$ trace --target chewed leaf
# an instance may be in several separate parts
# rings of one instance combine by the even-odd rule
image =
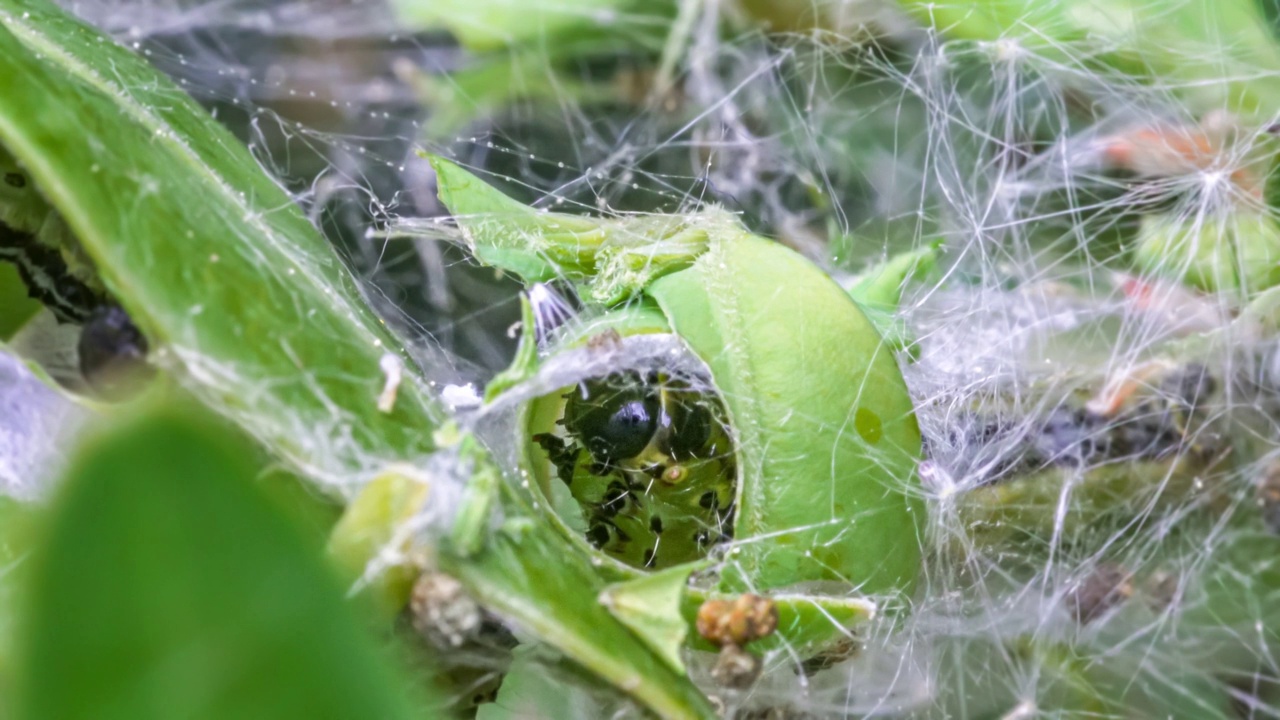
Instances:
[[[723,576],[727,589],[776,588],[811,580],[837,580],[873,593],[909,590],[919,569],[918,531],[923,516],[911,488],[921,443],[910,397],[889,348],[849,295],[813,264],[788,249],[748,233],[724,212],[595,220],[547,214],[521,206],[448,161],[434,157],[442,197],[484,261],[483,247],[518,248],[563,265],[571,259],[577,279],[597,302],[607,305],[641,293],[656,301],[675,332],[710,369],[715,387],[726,403],[737,455],[725,451],[730,433],[692,431],[713,423],[691,424],[687,465],[650,458],[662,470],[663,485],[619,508],[619,488],[639,479],[598,473],[595,465],[634,465],[651,440],[645,426],[677,427],[661,398],[672,393],[640,378],[589,383],[581,405],[565,401],[563,422],[569,444],[549,427],[533,433],[586,514],[592,543],[638,567],[660,567],[698,557],[713,540],[706,527],[722,527],[738,542]],[[932,258],[924,255],[897,262],[876,285],[878,294],[896,294],[902,280]],[[636,433],[603,440],[602,418],[616,412],[634,413]],[[650,535],[672,538],[655,546]]]
[[[601,603],[617,618],[634,632],[675,670],[681,674],[687,671],[679,654],[689,631],[689,624],[681,614],[681,604],[689,577],[698,566],[690,563],[606,587],[600,596]]]
[[[739,448],[739,483],[734,538],[741,543],[731,551],[722,577],[724,586],[735,591],[776,588],[821,579],[851,583],[868,593],[910,590],[919,570],[919,532],[924,513],[912,490],[922,440],[908,392],[893,358],[873,326],[839,285],[797,254],[777,244],[739,232],[738,236],[720,236],[691,269],[660,279],[649,288],[677,332],[707,364],[727,405]]]
[[[20,644],[20,675],[15,692],[18,718],[268,718],[411,717],[408,688],[396,678],[344,599],[340,586],[320,560],[320,550],[269,501],[257,483],[256,449],[242,437],[188,410],[158,409],[121,424],[81,453],[67,477],[43,538],[32,557]]]
[[[401,384],[391,412],[381,412],[377,400],[386,380],[379,361],[388,353],[405,355],[400,343],[371,311],[336,254],[276,182],[265,175],[245,147],[164,76],[128,50],[44,1],[8,0],[0,10],[0,143],[17,157],[74,232],[107,286],[148,338],[156,361],[173,369],[202,400],[241,423],[266,444],[312,476],[338,483],[392,459],[423,455],[432,449],[430,430],[444,414],[413,375]]]
[[[581,286],[586,297],[604,305],[614,305],[639,295],[654,279],[685,268],[706,251],[711,235],[741,231],[736,219],[725,213],[713,210],[687,215],[628,216],[615,219],[599,219],[561,213],[543,212],[515,201],[454,163],[438,156],[427,156],[436,170],[441,201],[449,208],[478,261],[519,275],[526,284],[566,279]]]

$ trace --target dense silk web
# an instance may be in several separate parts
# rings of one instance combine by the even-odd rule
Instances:
[[[897,357],[917,406],[927,451],[911,489],[927,503],[923,581],[913,597],[880,597],[877,618],[849,634],[846,653],[815,662],[786,647],[766,657],[764,676],[748,691],[720,689],[708,678],[709,659],[692,658],[692,673],[731,715],[746,717],[1280,717],[1280,569],[1269,534],[1280,531],[1280,360],[1272,316],[1246,309],[1250,288],[1209,277],[1207,293],[1175,281],[1203,256],[1177,246],[1241,236],[1240,217],[1276,218],[1266,198],[1274,139],[1270,113],[1246,117],[1198,92],[1205,78],[1142,77],[1112,68],[1104,40],[1013,35],[988,41],[946,40],[891,8],[869,3],[827,29],[767,35],[732,2],[688,2],[671,40],[655,47],[595,47],[587,59],[560,57],[549,43],[480,55],[461,49],[444,29],[422,30],[379,3],[88,1],[66,3],[168,72],[238,135],[333,241],[382,315],[417,348],[417,360],[461,418],[497,438],[515,401],[592,376],[602,359],[641,365],[656,351],[632,346],[556,364],[510,392],[493,410],[476,410],[476,390],[510,362],[518,333],[520,285],[470,261],[446,222],[423,150],[445,155],[536,208],[607,215],[725,208],[755,232],[795,248],[845,283],[884,258],[936,246],[936,268],[910,282],[890,323],[909,340]],[[534,303],[542,345],[580,307],[566,286],[538,290]],[[583,718],[629,711],[610,695],[582,683],[565,704]],[[469,75],[484,63],[510,73],[497,100],[481,93]],[[1144,260],[1135,249],[1157,221],[1166,222],[1164,260]],[[1244,278],[1255,261],[1232,255],[1217,270]],[[629,16],[614,10],[602,27],[627,28]],[[1134,11],[1164,12],[1167,3],[1145,0]],[[514,464],[514,449],[498,444],[499,457]],[[860,16],[882,37],[871,44]],[[518,663],[544,661],[524,650]]]

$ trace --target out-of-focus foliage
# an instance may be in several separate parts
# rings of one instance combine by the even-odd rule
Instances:
[[[120,423],[82,448],[32,542],[23,593],[14,692],[15,718],[406,718],[414,716],[411,692],[360,622],[321,555],[321,547],[258,487],[258,452],[245,438],[187,407],[149,409]]]

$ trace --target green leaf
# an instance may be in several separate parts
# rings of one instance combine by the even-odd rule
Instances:
[[[607,586],[601,595],[601,601],[612,614],[625,624],[680,673],[687,671],[679,653],[685,642],[700,650],[715,651],[715,645],[688,631],[695,626],[699,607],[710,599],[731,599],[736,596],[707,592],[703,589],[687,587],[688,577],[700,567],[692,563]],[[841,597],[804,594],[771,594],[769,598],[778,611],[778,625],[774,634],[749,643],[748,649],[758,654],[782,648],[804,659],[851,635],[849,629],[874,617],[876,609],[874,602],[858,597]]]
[[[729,555],[722,582],[731,591],[756,591],[823,579],[854,584],[867,593],[910,591],[919,571],[923,507],[912,489],[922,441],[910,398],[893,357],[870,322],[836,283],[799,255],[773,242],[742,233],[718,237],[692,268],[657,280],[648,290],[668,316],[673,328],[709,366],[716,385],[726,403],[739,448],[739,484],[734,536],[739,542]]]
[[[420,508],[428,495],[430,487],[420,472],[409,466],[391,466],[365,485],[357,496],[349,503],[329,537],[328,550],[347,579],[354,583],[365,577],[370,565],[385,549],[393,552],[405,550],[410,538],[399,533]],[[419,570],[405,562],[393,561],[376,568],[376,575],[366,578],[375,608],[390,619],[406,605]]]
[[[689,631],[689,624],[680,612],[689,577],[699,566],[694,563],[688,563],[627,581],[607,586],[600,595],[600,601],[610,613],[629,628],[658,654],[671,668],[680,673],[687,672],[679,653]]]
[[[481,262],[519,275],[526,283],[545,282],[565,276],[580,278],[593,270],[595,253],[603,241],[601,222],[592,219],[560,213],[541,212],[512,199],[453,162],[434,155],[426,155],[436,173],[440,201],[451,211],[463,232],[473,253]]]
[[[599,219],[561,213],[544,212],[527,206],[503,194],[459,166],[439,156],[427,155],[436,172],[440,198],[461,228],[472,253],[482,263],[515,273],[527,284],[565,279],[580,285],[582,295],[602,305],[613,305],[635,297],[654,279],[687,267],[706,250],[709,236],[741,227],[729,214],[715,210],[687,215],[626,216],[614,219]]]
[[[73,230],[107,286],[147,336],[158,362],[174,370],[204,402],[237,420],[273,450],[313,476],[339,481],[393,459],[420,456],[432,450],[431,429],[444,414],[414,375],[403,379],[392,411],[380,412],[378,399],[387,380],[379,362],[390,352],[409,362],[402,345],[364,303],[357,285],[326,241],[240,143],[170,81],[125,48],[43,0],[0,0],[0,143],[18,158]]]
[[[255,485],[257,452],[242,437],[191,412],[167,407],[121,423],[79,455],[54,506],[46,534],[32,558],[20,643],[20,670],[15,689],[17,718],[130,718],[410,718],[410,698],[345,603],[339,585],[319,559],[319,551]]]
[[[25,285],[21,280],[15,267],[6,263],[0,263],[0,341],[8,341],[32,317],[41,309],[40,303],[30,298]]]
[[[469,476],[450,529],[449,542],[453,551],[464,558],[474,555],[482,549],[494,525],[494,516],[503,477],[501,472],[489,456],[486,448],[470,433],[465,433],[458,441],[458,457]]]
[[[538,356],[536,319],[532,303],[528,293],[522,293],[520,297],[521,309],[521,335],[515,355],[509,367],[495,376],[485,387],[485,401],[490,402],[503,392],[530,378],[537,372],[539,360]]]
[[[0,698],[11,697],[10,681],[16,668],[14,661],[14,650],[15,634],[20,626],[17,607],[20,588],[30,565],[28,561],[33,535],[40,519],[36,506],[0,495]],[[7,717],[4,706],[0,704],[0,716]]]
[[[540,109],[557,117],[563,102],[574,102],[585,105],[605,102],[617,98],[618,87],[602,82],[590,82],[566,72],[555,72],[547,68],[545,56],[539,52],[521,52],[514,55],[503,54],[489,57],[446,75],[423,69],[410,70],[409,78],[421,103],[433,110],[423,122],[422,133],[429,140],[449,141],[470,123],[498,115],[515,103],[532,111]]]
[[[517,627],[555,648],[584,668],[627,693],[662,718],[698,718],[714,716],[713,710],[689,679],[674,670],[603,607],[597,598],[604,586],[588,560],[544,521],[520,517],[507,520],[478,553],[465,557],[448,551],[440,556],[443,569],[463,582],[480,603],[514,623]]]
[[[899,309],[902,291],[908,282],[922,279],[936,267],[942,241],[934,241],[924,248],[896,254],[864,271],[855,278],[849,289],[850,296],[861,305],[874,307],[887,312],[895,312]]]
[[[1088,536],[1107,537],[1155,511],[1171,511],[1202,491],[1214,471],[1215,458],[1202,458],[1190,453],[1165,460],[1136,460],[1093,467],[1082,474],[1071,468],[1047,467],[1010,480],[976,488],[960,497],[955,506],[959,526],[967,531],[954,542],[991,547],[1008,544],[1010,540],[1030,539],[1031,546],[1048,549],[1047,538],[1060,538],[1063,543]],[[1070,493],[1064,496],[1064,487],[1070,488]]]
[[[917,359],[919,348],[912,332],[901,319],[894,315],[899,312],[902,292],[907,283],[921,279],[935,269],[942,241],[938,240],[921,249],[896,254],[868,269],[855,278],[849,289],[849,293],[894,352],[905,352],[911,362]]]
[[[916,0],[899,0],[899,4],[923,23],[952,38],[991,42],[994,59],[1016,63],[1028,49],[1056,62],[1072,66],[1090,62],[1093,55],[1124,72],[1151,77],[1187,100],[1200,113],[1223,108],[1267,123],[1280,103],[1280,49],[1254,0],[1181,0],[1169,3],[1153,3],[1146,0],[987,0],[965,3],[939,3]]]
[[[595,49],[616,51],[619,45],[660,47],[662,38],[675,12],[675,3],[670,0],[560,0],[554,2],[532,2],[525,0],[394,0],[392,6],[406,23],[414,27],[427,29],[448,28],[469,51],[485,51],[524,46],[536,46],[553,56],[569,56]]]
[[[1143,216],[1134,249],[1134,263],[1145,272],[1169,278],[1208,292],[1219,292],[1245,299],[1280,283],[1280,227],[1270,215],[1242,208],[1219,213],[1205,213],[1186,218],[1174,213],[1149,214]]]
[[[909,592],[918,574],[920,558],[918,529],[924,521],[922,507],[913,489],[921,439],[909,395],[890,350],[850,296],[813,264],[781,246],[749,234],[731,217],[718,212],[596,220],[538,212],[510,199],[447,160],[433,156],[441,197],[485,263],[485,247],[538,256],[554,254],[560,267],[573,262],[576,279],[596,302],[607,305],[641,291],[657,302],[673,329],[707,365],[727,405],[739,448],[739,485],[733,551],[725,570],[726,590],[775,589],[802,582],[829,580],[857,586],[867,592]],[[914,258],[896,271],[905,278],[922,260]],[[619,271],[637,260],[634,276]]]
[[[571,667],[553,650],[542,645],[523,644],[514,649],[512,663],[503,679],[495,702],[483,704],[476,711],[476,720],[596,720],[603,717],[624,717],[635,714],[635,706],[624,706],[627,701],[621,698],[606,698],[584,679],[581,671]]]

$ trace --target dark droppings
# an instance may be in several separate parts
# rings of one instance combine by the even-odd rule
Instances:
[[[574,467],[582,451],[582,447],[574,447],[566,444],[564,440],[551,433],[541,433],[530,438],[541,447],[557,470],[558,478],[567,485],[572,485]]]
[[[1190,452],[1213,454],[1216,436],[1203,431],[1206,401],[1217,389],[1217,382],[1204,366],[1188,365],[1174,371],[1161,380],[1153,394],[1139,399],[1114,416],[1102,416],[1082,406],[1062,404],[1037,416],[1014,418],[1006,416],[976,416],[967,431],[950,431],[947,443],[926,445],[934,456],[933,448],[950,445],[958,455],[959,462],[972,467],[981,467],[987,483],[1000,482],[1050,467],[1090,467],[1113,462],[1159,461]]]
[[[600,549],[609,541],[610,535],[608,527],[603,524],[595,524],[587,531],[587,539],[595,548]]]
[[[1131,573],[1121,566],[1111,563],[1104,563],[1082,578],[1079,582],[1064,598],[1066,608],[1076,622],[1084,625],[1099,619],[1118,606],[1134,594]]]
[[[736,474],[732,443],[717,398],[691,389],[688,382],[654,371],[641,372],[628,370],[590,379],[550,397],[564,401],[554,425],[563,428],[563,436],[550,432],[534,433],[531,438],[544,454],[550,469],[570,492],[586,523],[585,539],[596,548],[637,568],[662,568],[704,556],[710,546],[727,541],[731,536]]]
[[[1180,370],[1165,377],[1161,383],[1162,393],[1173,401],[1182,412],[1189,414],[1200,411],[1208,398],[1216,391],[1218,383],[1205,366],[1193,363],[1183,366]]]

